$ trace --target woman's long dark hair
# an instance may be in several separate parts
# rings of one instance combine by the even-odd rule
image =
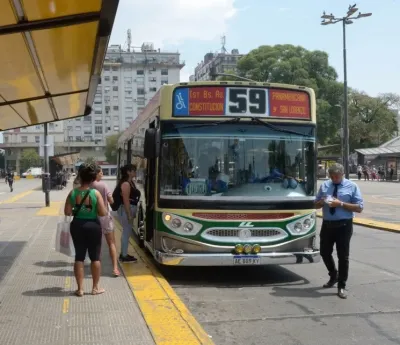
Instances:
[[[133,181],[130,181],[129,178],[129,172],[133,170],[133,171],[137,170],[135,166],[131,164],[128,164],[120,168],[120,170],[121,176],[119,182],[118,180],[118,185],[120,186],[125,182],[129,182],[131,186],[133,183]]]

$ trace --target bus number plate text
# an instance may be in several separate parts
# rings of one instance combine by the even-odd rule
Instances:
[[[243,256],[234,256],[233,260],[233,264],[236,265],[260,265],[261,263],[261,258],[257,256],[252,256],[247,255]]]

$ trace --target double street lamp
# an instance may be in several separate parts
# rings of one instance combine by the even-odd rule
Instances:
[[[332,14],[328,14],[324,11],[322,17],[321,15],[322,20],[321,25],[328,25],[337,23],[342,22],[343,32],[343,52],[344,74],[344,95],[343,118],[343,140],[342,144],[343,156],[343,163],[345,171],[345,177],[349,179],[349,139],[348,116],[348,97],[347,74],[347,69],[346,46],[346,25],[353,24],[355,20],[371,16],[373,13],[363,13],[359,12],[356,16],[358,9],[355,4],[349,6],[346,16],[342,17],[337,17]]]

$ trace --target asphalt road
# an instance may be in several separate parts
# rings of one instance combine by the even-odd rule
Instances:
[[[400,264],[400,235],[359,227],[355,227],[352,241],[348,300],[341,300],[335,295],[336,289],[321,289],[322,284],[326,282],[328,277],[323,263],[313,265],[252,267],[246,268],[162,268],[162,272],[193,314],[213,339],[216,345],[262,344],[285,345],[343,345],[348,344],[377,345],[400,344]]]

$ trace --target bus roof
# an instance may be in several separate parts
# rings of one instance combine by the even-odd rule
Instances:
[[[301,86],[286,84],[237,81],[205,81],[203,82],[184,82],[175,84],[163,85],[138,116],[126,130],[121,135],[118,141],[118,148],[123,148],[126,142],[132,138],[144,124],[154,117],[159,116],[161,120],[168,119],[182,120],[183,117],[177,118],[172,118],[172,106],[174,90],[180,87],[192,87],[213,86],[230,87],[234,86],[255,87],[261,87],[279,89],[285,89],[306,92],[310,95],[311,113],[311,117],[310,121],[316,122],[315,111],[316,106],[315,101],[315,95],[313,89]],[[205,116],[200,119],[206,121],[215,121],[215,117],[209,116]],[[199,117],[193,117],[184,118],[186,120],[199,120]],[[280,119],[274,118],[275,120],[288,121],[296,121],[296,119]],[[163,107],[163,103],[169,106],[167,107]]]
[[[119,0],[70,0],[42,1],[20,0],[14,1],[0,0],[1,7],[0,16],[0,131],[71,118],[89,114],[100,78],[103,63],[115,18]]]

